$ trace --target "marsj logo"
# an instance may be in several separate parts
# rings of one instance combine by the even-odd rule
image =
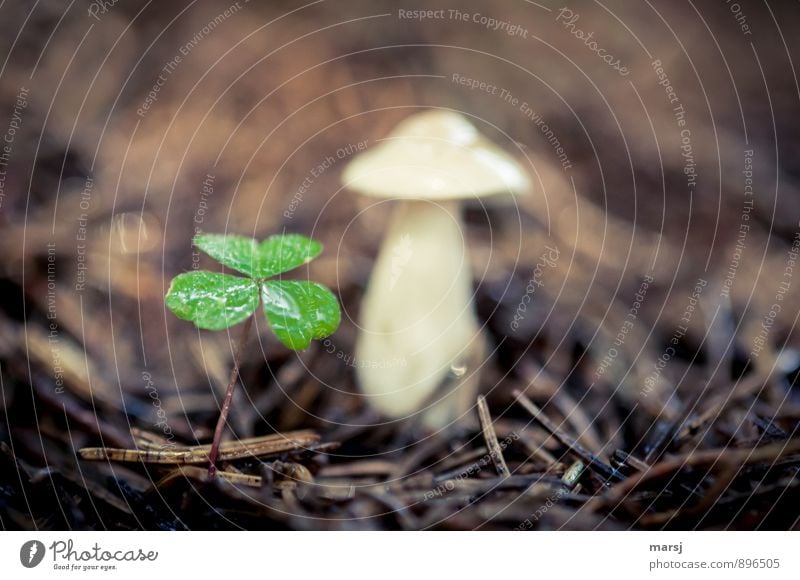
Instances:
[[[23,544],[20,550],[20,560],[23,566],[27,568],[33,568],[40,564],[45,555],[45,547],[42,542],[35,540],[30,540]]]

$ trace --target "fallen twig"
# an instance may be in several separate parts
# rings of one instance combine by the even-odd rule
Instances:
[[[493,426],[491,417],[484,397],[482,395],[477,397],[477,405],[479,418],[484,438],[486,442],[490,457],[499,476],[505,478],[510,476],[510,472],[505,460]]]
[[[123,449],[99,447],[79,449],[79,453],[82,459],[98,461],[107,460],[112,461],[186,465],[208,464],[210,460],[209,455],[211,445],[199,445],[191,447],[182,447],[167,449],[160,449],[149,447],[142,449]],[[226,461],[251,457],[265,457],[305,448],[319,441],[319,436],[314,432],[305,430],[228,442],[220,446],[219,459]]]
[[[618,471],[601,460],[595,455],[586,450],[574,439],[565,434],[562,430],[546,417],[544,413],[526,396],[520,390],[516,389],[511,392],[523,407],[532,414],[535,420],[563,445],[567,447],[587,463],[588,466],[594,469],[607,479],[621,480],[625,478]]]

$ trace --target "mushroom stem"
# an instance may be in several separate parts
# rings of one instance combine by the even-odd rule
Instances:
[[[423,424],[434,429],[442,428],[469,408],[474,400],[478,376],[474,362],[483,355],[483,341],[472,305],[472,279],[462,227],[460,201],[433,201],[397,200],[390,225],[372,273],[361,314],[362,327],[356,347],[357,373],[361,389],[369,398],[369,402],[388,417],[401,418],[422,410]],[[450,382],[454,383],[448,393],[436,391]]]

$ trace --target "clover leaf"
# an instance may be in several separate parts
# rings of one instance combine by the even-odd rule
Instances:
[[[334,332],[340,321],[340,310],[335,296],[324,286],[311,282],[289,281],[268,281],[263,285],[261,293],[265,314],[273,331],[282,343],[294,350],[307,348],[311,340],[325,338]]]
[[[276,235],[259,242],[251,238],[231,235],[203,234],[195,237],[194,244],[222,264],[246,276],[242,277],[217,272],[197,271],[180,274],[174,278],[165,297],[165,304],[178,318],[191,321],[200,329],[221,330],[246,321],[234,358],[232,371],[208,456],[210,478],[215,476],[220,443],[230,409],[239,369],[239,357],[256,310],[261,303],[270,326],[281,343],[293,350],[306,349],[312,340],[324,338],[333,333],[339,325],[341,317],[339,304],[334,294],[323,285],[308,281],[269,279],[274,276],[287,272],[311,261],[321,253],[322,247],[320,243],[298,234]]]
[[[201,329],[222,330],[241,322],[253,314],[261,301],[270,326],[281,343],[293,350],[306,349],[312,340],[324,338],[336,331],[340,321],[340,309],[337,299],[329,289],[317,283],[306,281],[270,280],[266,279],[287,272],[309,262],[322,252],[322,244],[299,234],[274,235],[260,242],[243,236],[211,234],[203,234],[195,237],[193,244],[226,266],[248,276],[244,277],[206,271],[197,271],[180,274],[174,278],[165,298],[166,305],[179,318],[191,321]]]
[[[167,306],[181,319],[193,321],[199,328],[211,330],[222,330],[243,321],[255,311],[259,302],[259,292],[257,284],[251,279],[205,271],[196,271],[178,275],[174,279],[165,300]]]
[[[259,243],[254,239],[241,236],[210,234],[202,234],[195,237],[194,244],[210,256],[229,267],[253,278],[266,278],[289,271],[309,262],[321,253],[322,247],[320,243],[298,234],[274,235]]]

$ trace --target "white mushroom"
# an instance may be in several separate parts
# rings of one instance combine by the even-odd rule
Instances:
[[[422,411],[423,424],[432,429],[442,428],[463,414],[474,403],[485,345],[472,303],[472,279],[461,217],[462,200],[526,191],[529,187],[528,177],[514,160],[480,134],[466,118],[453,112],[435,110],[416,114],[403,121],[382,143],[358,156],[344,169],[343,184],[365,195],[397,201],[361,306],[361,324],[355,353],[358,384],[370,403],[387,417],[400,418]],[[452,382],[452,388],[439,390]]]

